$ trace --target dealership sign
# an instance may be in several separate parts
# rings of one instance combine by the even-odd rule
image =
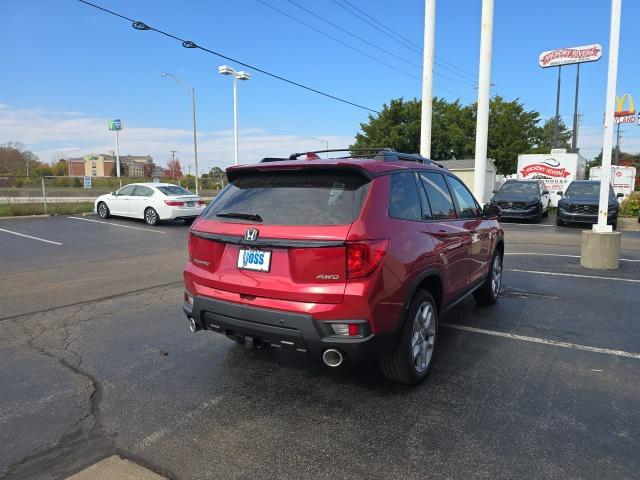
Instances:
[[[633,99],[630,94],[626,93],[621,97],[616,96],[616,108],[614,114],[614,119],[615,123],[621,124],[630,123],[635,123],[635,111]]]
[[[602,54],[602,46],[598,44],[589,45],[546,51],[542,52],[539,57],[539,65],[544,68],[576,63],[591,62],[599,60]]]
[[[571,174],[564,168],[557,168],[552,166],[551,162],[554,162],[553,165],[560,165],[555,159],[552,158],[547,161],[543,161],[542,163],[538,163],[527,165],[520,170],[521,176],[525,178],[531,175],[536,174],[544,175],[546,177],[556,177],[565,178]]]

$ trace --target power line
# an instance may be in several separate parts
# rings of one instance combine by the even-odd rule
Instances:
[[[266,75],[276,79],[340,102],[375,113],[380,113],[379,111],[325,92],[305,85],[249,64],[196,44],[192,41],[186,40],[164,31],[150,26],[143,22],[135,20],[113,11],[92,3],[86,0],[78,0],[79,2],[102,11],[109,14],[131,22],[133,28],[139,30],[151,30],[173,39],[181,42],[183,47],[188,48],[196,48],[216,56]]]
[[[293,16],[274,6],[269,4],[263,0],[255,0],[267,7],[296,22],[301,24],[307,28],[312,30],[346,47],[364,56],[393,70],[418,80],[420,80],[419,76],[410,73],[386,62],[367,53],[362,50],[347,43]]]
[[[330,25],[344,33],[384,53],[413,66],[421,70],[422,70],[422,65],[420,64],[399,56],[388,50],[362,37],[351,32],[322,16],[314,12],[292,0],[286,0],[290,3],[311,15]],[[462,80],[436,72],[435,74],[445,79],[463,84],[469,86],[473,86],[474,84],[466,80]],[[288,15],[287,16],[301,23],[301,21]],[[266,3],[262,0],[256,0],[262,3]],[[276,11],[275,7],[271,7]]]
[[[338,0],[331,0],[337,5],[343,9],[401,45],[411,50],[418,55],[422,55],[423,47],[411,41],[396,31],[387,26],[347,0],[341,0],[345,3],[339,3]],[[476,80],[474,75],[452,63],[436,55],[435,60],[442,67],[459,76],[470,79],[472,81]]]
[[[359,40],[364,43],[396,59],[404,62],[418,68],[422,68],[421,64],[419,64],[413,61],[397,55],[392,52],[377,45],[351,32],[331,21],[314,12],[292,0],[286,0],[290,3],[302,10],[328,24],[348,35]]]

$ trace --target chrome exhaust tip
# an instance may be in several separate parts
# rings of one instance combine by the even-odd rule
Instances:
[[[189,322],[189,330],[193,333],[197,332],[199,329],[199,328],[195,321],[193,317],[190,317],[188,318]]]
[[[342,354],[339,350],[335,349],[328,349],[324,351],[322,358],[324,363],[328,366],[334,368],[338,367],[342,364],[344,359]]]

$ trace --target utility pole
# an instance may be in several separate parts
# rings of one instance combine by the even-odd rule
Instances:
[[[171,151],[170,151],[172,155],[171,169],[172,175],[172,179],[175,180],[175,174],[174,170],[175,162],[175,153],[178,151],[172,150]]]
[[[421,118],[421,130],[420,153],[423,157],[430,158],[431,152],[432,103],[433,85],[433,71],[435,52],[435,29],[436,7],[436,0],[425,0],[425,14],[424,37],[423,60],[422,91]]]
[[[484,204],[486,176],[488,129],[490,100],[493,22],[494,0],[483,0],[482,5],[481,31],[480,48],[477,115],[476,139],[475,146],[474,194],[481,204]]]
[[[613,163],[615,165],[619,165],[620,147],[620,142],[621,134],[620,130],[621,124],[617,122],[616,135],[616,140],[615,155]]]

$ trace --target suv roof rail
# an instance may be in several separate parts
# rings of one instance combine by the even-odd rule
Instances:
[[[267,157],[262,159],[260,163],[275,162],[280,161],[295,160],[304,155],[313,155],[319,158],[318,154],[336,152],[349,152],[350,155],[342,157],[336,157],[341,159],[356,158],[367,158],[375,160],[388,161],[409,161],[427,164],[432,164],[444,169],[444,166],[432,160],[425,158],[418,154],[413,154],[398,152],[391,148],[385,147],[371,147],[373,148],[339,149],[331,149],[310,151],[291,154],[288,158]]]

